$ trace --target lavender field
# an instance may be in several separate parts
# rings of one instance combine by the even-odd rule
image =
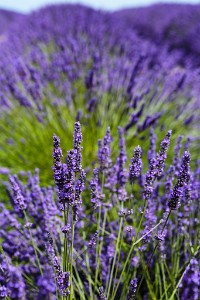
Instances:
[[[179,5],[163,4],[147,7],[122,10],[114,12],[99,11],[79,5],[63,4],[48,6],[26,15],[0,10],[0,217],[0,299],[13,300],[134,300],[200,300],[200,97],[200,5]]]

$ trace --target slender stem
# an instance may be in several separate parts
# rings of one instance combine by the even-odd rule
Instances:
[[[148,261],[147,264],[146,269],[148,269],[152,260],[153,257],[159,244],[159,241],[157,241],[157,242]],[[163,233],[166,226],[172,210],[170,210],[164,224],[162,229],[161,232],[161,236],[162,234]],[[142,283],[145,275],[144,276],[144,272],[143,275],[141,279],[137,288],[137,292],[139,290]]]
[[[68,246],[68,241],[67,234],[64,234],[64,244],[63,261],[63,270],[65,273],[68,269],[68,250],[67,252]],[[64,203],[64,216],[63,214],[64,220],[64,225],[66,226],[68,222],[69,210],[69,204],[67,204],[67,212],[66,210],[66,206]]]
[[[111,258],[112,257],[109,258],[108,269],[107,277],[106,281],[105,294],[107,294],[108,285],[109,283],[109,279],[110,277],[109,276],[111,268],[111,260],[112,262]]]
[[[96,264],[97,266],[95,272],[95,286],[97,285],[97,281],[99,272],[100,260],[100,248],[99,250],[100,246],[99,239],[97,240],[96,251]],[[100,202],[100,205],[98,217],[97,224],[98,224],[97,227],[98,232],[101,226],[101,214],[102,206]],[[103,191],[105,178],[104,171],[102,174],[102,180],[101,191],[103,195]]]
[[[148,204],[148,200],[146,198],[145,200],[144,207],[142,213],[139,224],[136,234],[136,237],[135,235],[134,241],[137,240],[140,230],[144,217]]]
[[[121,274],[119,278],[118,283],[115,290],[114,295],[113,294],[112,299],[115,299],[115,296],[117,291],[123,275],[124,275],[125,270],[127,265],[130,261],[130,258],[134,248],[137,244],[141,241],[150,233],[155,229],[162,223],[160,221],[159,223],[155,225],[155,226],[139,239],[135,242],[132,245],[127,256],[126,260],[122,269]]]
[[[97,240],[96,251],[96,264],[97,266],[95,272],[95,285],[96,287],[98,276],[100,263],[99,250],[99,239]],[[97,224],[98,224],[97,227],[98,232],[100,227],[101,221],[101,203],[100,205],[98,217]]]
[[[99,271],[100,261],[101,255],[103,244],[103,238],[100,242],[99,247],[98,259],[97,264],[97,268]],[[107,209],[105,209],[104,220],[103,219],[102,232],[102,237],[104,237],[105,229],[107,214]],[[96,285],[98,274],[98,272],[96,272],[95,277],[95,283]],[[97,273],[97,278],[96,276]]]
[[[168,299],[167,287],[166,284],[165,273],[163,261],[161,263],[161,268],[163,281],[164,287],[164,292],[166,300]]]
[[[109,284],[108,288],[107,297],[110,297],[109,293],[110,295],[111,284],[112,282],[114,269],[116,261],[118,250],[119,245],[120,241],[121,234],[123,222],[123,218],[121,216],[120,220],[120,224],[118,234],[116,246],[115,250],[114,259],[113,259],[111,271],[110,276]],[[123,203],[122,201],[121,208],[122,210],[123,208]]]
[[[120,240],[119,247],[119,251],[118,251],[119,253],[116,265],[116,268],[114,278],[112,292],[111,294],[113,294],[116,281],[118,270],[119,261],[120,261],[121,248],[123,237],[122,235],[122,238]],[[122,227],[122,231],[123,233],[124,223],[123,221]]]
[[[118,282],[117,287],[116,285],[116,289],[115,291],[112,299],[114,299],[115,295],[120,283],[122,277],[124,272],[129,259],[130,259],[130,257],[134,248],[134,247],[137,242],[136,242],[139,234],[143,219],[144,219],[144,217],[148,204],[148,199],[145,199],[144,205],[143,208],[142,214],[140,218],[139,224],[136,234],[135,238],[133,239],[133,243],[129,252],[125,263],[119,279]],[[133,189],[133,186],[132,187]]]
[[[71,225],[72,229],[71,246],[71,255],[70,270],[70,300],[74,299],[73,298],[73,292],[72,281],[73,273],[72,275],[73,269],[73,255],[74,239],[74,229],[75,225],[73,219],[73,210],[72,213],[72,227]]]
[[[32,233],[29,227],[29,232],[31,240],[32,245],[34,249],[35,254],[37,262],[41,275],[42,277],[43,275],[43,274],[39,259],[37,251],[35,247],[35,245],[33,239]],[[27,223],[28,223],[28,218],[26,214],[25,210],[23,210],[24,215]]]

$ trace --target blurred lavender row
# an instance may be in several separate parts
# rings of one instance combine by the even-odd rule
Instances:
[[[79,92],[76,83],[81,82],[83,87],[85,107],[88,112],[94,111],[97,104],[101,104],[102,96],[107,93],[113,94],[114,100],[120,104],[121,99],[125,99],[130,122],[127,121],[127,130],[137,123],[144,111],[144,107],[150,108],[145,123],[138,125],[138,132],[152,125],[161,116],[165,109],[156,108],[151,116],[152,103],[174,103],[175,99],[182,99],[176,109],[176,118],[179,119],[181,114],[185,113],[184,124],[197,124],[199,119],[196,111],[199,107],[199,76],[198,49],[198,38],[193,37],[188,28],[198,37],[198,24],[199,6],[158,5],[143,9],[136,9],[111,13],[95,10],[78,5],[60,5],[58,6],[50,6],[17,19],[4,33],[4,38],[0,45],[1,93],[0,98],[2,107],[12,107],[16,100],[23,106],[31,107],[40,112],[40,118],[45,115],[41,113],[44,109],[44,100],[51,101],[55,105],[63,104],[74,108],[74,96]],[[137,109],[139,114],[134,114]]]

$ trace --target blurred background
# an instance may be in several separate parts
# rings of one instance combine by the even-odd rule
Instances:
[[[47,5],[49,4],[64,3],[79,3],[90,6],[98,9],[115,10],[123,8],[132,7],[145,6],[157,3],[183,3],[196,4],[200,3],[200,1],[198,0],[168,0],[164,1],[148,0],[97,0],[80,0],[78,1],[74,0],[68,1],[54,0],[36,0],[32,1],[22,0],[0,0],[0,9],[5,9],[12,10],[20,12],[27,13],[31,11]]]

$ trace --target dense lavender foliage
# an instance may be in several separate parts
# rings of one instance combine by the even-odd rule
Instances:
[[[1,294],[15,299],[67,299],[73,295],[77,299],[98,299],[98,293],[101,299],[135,299],[137,292],[137,285],[140,280],[140,288],[138,292],[138,297],[143,299],[149,294],[153,298],[162,296],[161,292],[148,291],[141,278],[147,271],[147,282],[155,281],[160,272],[171,272],[175,282],[165,279],[163,293],[169,296],[175,294],[180,299],[187,299],[190,292],[191,299],[198,299],[199,287],[199,244],[197,236],[199,232],[199,196],[200,192],[199,177],[200,171],[198,162],[194,171],[190,171],[190,155],[188,151],[184,152],[183,157],[177,156],[180,161],[180,168],[176,175],[174,165],[165,166],[171,134],[170,130],[161,143],[159,151],[150,162],[149,169],[146,174],[140,174],[142,164],[140,147],[135,148],[133,157],[130,164],[130,174],[134,174],[134,182],[131,176],[128,184],[127,170],[124,164],[126,157],[123,132],[119,127],[119,155],[115,162],[110,157],[110,151],[104,151],[104,161],[109,161],[102,169],[102,159],[94,171],[90,184],[84,194],[85,184],[85,173],[81,166],[81,146],[82,138],[80,123],[76,121],[74,133],[74,148],[68,152],[66,163],[62,163],[62,151],[60,147],[60,141],[57,135],[53,137],[53,154],[54,164],[53,168],[56,188],[56,195],[52,188],[40,188],[38,169],[33,176],[29,173],[29,184],[23,185],[16,176],[10,176],[11,187],[9,194],[12,207],[9,211],[2,203],[0,216],[1,224],[0,235],[2,239],[1,266]],[[110,145],[111,138],[108,127],[103,141],[105,149]],[[162,279],[156,283],[162,289]],[[142,196],[146,199],[144,204],[139,200]],[[138,176],[142,176],[144,182],[137,180]],[[157,252],[152,252],[154,246],[159,248]],[[174,252],[173,245],[176,245],[178,252]],[[151,269],[146,269],[145,262],[149,267],[151,263]],[[76,151],[77,147],[80,149],[78,157]],[[178,281],[178,289],[174,289]],[[92,199],[89,204],[87,198]],[[118,212],[118,219],[114,216]],[[84,291],[80,291],[84,285]]]
[[[200,181],[199,141],[200,103],[199,57],[200,49],[198,36],[200,16],[200,6],[158,5],[146,8],[125,10],[112,13],[94,10],[80,5],[63,5],[48,6],[25,16],[13,15],[10,22],[2,20],[2,33],[0,43],[0,173],[5,182],[0,179],[1,202],[0,207],[0,299],[29,300],[80,300],[95,299],[124,300],[131,299],[198,300],[200,296],[200,215],[199,211]],[[5,20],[9,20],[9,13],[2,11]]]
[[[1,82],[2,104],[9,107],[11,98],[18,100],[21,105],[34,107],[41,111],[44,98],[49,97],[57,103],[72,104],[77,87],[73,84],[79,80],[84,83],[85,99],[85,104],[88,111],[92,112],[97,104],[102,101],[102,94],[107,93],[119,93],[128,101],[127,105],[131,113],[140,108],[141,104],[149,105],[148,102],[167,101],[173,102],[174,98],[183,96],[192,103],[193,98],[199,100],[199,81],[196,68],[198,64],[193,68],[185,56],[180,52],[169,53],[169,47],[164,44],[158,46],[154,38],[145,39],[138,35],[135,23],[139,24],[135,15],[139,18],[137,11],[128,11],[130,19],[125,16],[123,11],[113,14],[94,10],[80,6],[62,5],[58,6],[52,6],[33,13],[26,18],[22,18],[12,29],[7,31],[7,39],[0,48],[1,66]],[[146,118],[144,123],[138,125],[138,131],[143,130],[156,122],[163,111],[158,110],[153,115]],[[126,129],[138,122],[143,113],[144,108],[136,114],[131,114],[130,124]],[[160,11],[166,11],[166,6],[152,8],[154,16]],[[181,7],[172,7],[173,14],[177,16],[181,11]],[[193,13],[193,7],[183,7],[187,19],[187,12]],[[148,22],[148,18],[140,18],[140,22]],[[165,22],[171,24],[170,15],[169,19],[165,18]],[[170,43],[175,44],[175,39],[169,38]],[[159,28],[162,32],[162,27],[155,24],[155,29]],[[190,108],[190,112],[196,107],[194,103]],[[184,66],[180,63],[181,55],[184,62]],[[148,98],[150,94],[150,98],[147,103],[143,100]],[[186,45],[191,45],[188,43],[182,42]],[[145,8],[142,12],[146,12]]]

